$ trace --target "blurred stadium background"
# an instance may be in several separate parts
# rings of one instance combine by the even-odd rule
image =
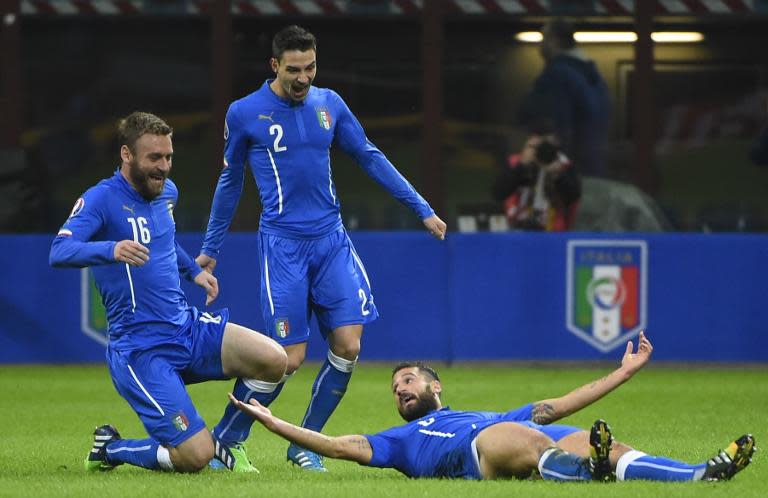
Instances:
[[[768,0],[289,0],[206,1],[202,0],[1,0],[0,242],[12,261],[0,295],[2,363],[100,361],[98,300],[89,293],[88,274],[47,268],[48,244],[82,190],[111,173],[118,160],[114,128],[117,119],[136,109],[159,113],[175,128],[174,179],[182,192],[176,218],[186,249],[197,254],[221,161],[223,115],[229,102],[254,90],[269,76],[270,37],[284,24],[299,23],[315,33],[319,41],[317,85],[337,89],[361,120],[371,138],[428,199],[453,229],[445,245],[429,242],[411,213],[393,200],[343,154],[334,155],[334,172],[345,222],[370,269],[383,317],[372,327],[364,353],[371,359],[392,359],[404,338],[421,337],[412,353],[445,360],[587,360],[614,358],[619,343],[647,326],[662,359],[682,361],[768,362],[765,294],[768,215],[768,169],[751,164],[747,152],[765,122],[768,87]],[[609,84],[613,109],[607,179],[586,178],[575,232],[557,234],[515,232],[486,234],[489,187],[505,150],[520,143],[525,132],[514,125],[517,105],[543,66],[537,46],[515,40],[517,32],[535,30],[554,16],[565,16],[581,30],[637,31],[639,42],[584,44]],[[617,330],[602,333],[579,313],[578,269],[598,261],[582,247],[596,240],[599,257],[629,257],[637,277],[632,282],[635,316],[623,316]],[[255,188],[249,177],[222,261],[222,305],[231,307],[237,320],[260,329],[256,308],[258,268],[249,257],[260,210]],[[704,34],[700,42],[651,44],[649,31],[694,31]],[[456,233],[461,216],[475,216],[480,232]],[[527,337],[544,338],[535,346]],[[507,346],[494,345],[500,335]]]

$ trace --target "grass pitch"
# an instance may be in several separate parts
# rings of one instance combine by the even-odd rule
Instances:
[[[768,496],[768,453],[757,452],[753,464],[729,483],[676,483],[627,482],[610,484],[501,481],[485,482],[407,479],[395,471],[365,468],[349,462],[325,460],[330,473],[321,475],[302,472],[285,461],[286,443],[257,426],[246,445],[261,475],[245,475],[207,470],[197,475],[164,474],[124,465],[109,473],[87,474],[81,462],[89,450],[94,426],[111,422],[125,438],[146,437],[142,426],[129,407],[114,391],[106,368],[99,366],[56,367],[42,366],[4,366],[0,368],[0,496],[70,496],[83,497],[156,496],[341,497],[410,496],[492,496],[529,495],[553,497],[716,496],[761,497]],[[598,416],[610,421],[616,438],[648,453],[694,462],[703,461],[740,434],[752,431],[759,447],[768,447],[768,369],[672,369],[651,367],[608,397],[562,422],[588,428]],[[441,368],[445,403],[456,409],[506,410],[536,400],[559,395],[607,373],[608,369],[513,368],[494,366],[458,366]],[[400,423],[390,395],[388,366],[359,365],[345,399],[324,431],[332,435],[376,432]],[[278,415],[292,421],[301,421],[318,365],[307,364],[293,377],[271,409]],[[216,423],[221,414],[231,382],[214,382],[189,387],[194,401],[210,426]]]

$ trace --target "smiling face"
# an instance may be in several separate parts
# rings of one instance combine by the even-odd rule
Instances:
[[[308,94],[311,85],[316,75],[317,66],[315,50],[310,49],[305,51],[295,50],[286,50],[279,59],[273,57],[270,61],[271,66],[276,75],[275,79],[270,85],[272,89],[279,97],[297,102],[303,101]]]
[[[394,373],[392,381],[392,390],[398,412],[405,421],[412,421],[422,417],[435,410],[442,408],[440,399],[441,385],[438,380],[431,379],[416,367],[409,367],[398,370]]]
[[[136,140],[132,150],[126,145],[121,146],[121,155],[122,161],[121,172],[126,179],[146,200],[151,201],[161,194],[171,170],[173,149],[170,135],[158,135],[145,133]]]

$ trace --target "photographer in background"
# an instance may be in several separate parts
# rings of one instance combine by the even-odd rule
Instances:
[[[546,64],[530,91],[523,99],[518,110],[518,121],[520,125],[529,126],[541,119],[548,119],[552,121],[555,131],[560,139],[562,148],[574,162],[582,175],[601,177],[606,175],[606,154],[610,116],[610,94],[606,83],[595,63],[578,46],[574,38],[575,25],[562,19],[553,19],[542,28],[543,39],[540,45],[540,53]]]
[[[561,150],[559,141],[550,125],[541,125],[530,133],[521,152],[508,155],[503,170],[496,179],[492,187],[493,198],[501,204],[512,229],[531,230],[562,231],[568,230],[572,224],[581,193],[581,180],[571,162]]]

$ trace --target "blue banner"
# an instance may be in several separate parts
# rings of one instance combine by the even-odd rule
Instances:
[[[451,361],[478,360],[614,360],[622,347],[644,327],[655,346],[654,357],[659,360],[688,361],[768,362],[768,306],[764,305],[768,275],[768,235],[658,234],[502,233],[452,234],[442,243],[421,232],[352,232],[351,236],[367,270],[381,318],[365,328],[361,360],[425,359]],[[51,236],[0,236],[6,254],[14,255],[13,264],[7,265],[0,293],[0,363],[69,363],[103,361],[105,321],[87,270],[57,270],[47,266]],[[250,232],[229,234],[216,271],[222,293],[212,308],[229,307],[232,321],[259,330],[264,330],[259,306],[260,270],[256,260],[256,236]],[[191,255],[199,252],[201,234],[180,234],[179,241]],[[316,332],[309,343],[309,359],[322,359],[327,348]],[[203,308],[203,290],[186,282],[182,285],[192,304]]]

